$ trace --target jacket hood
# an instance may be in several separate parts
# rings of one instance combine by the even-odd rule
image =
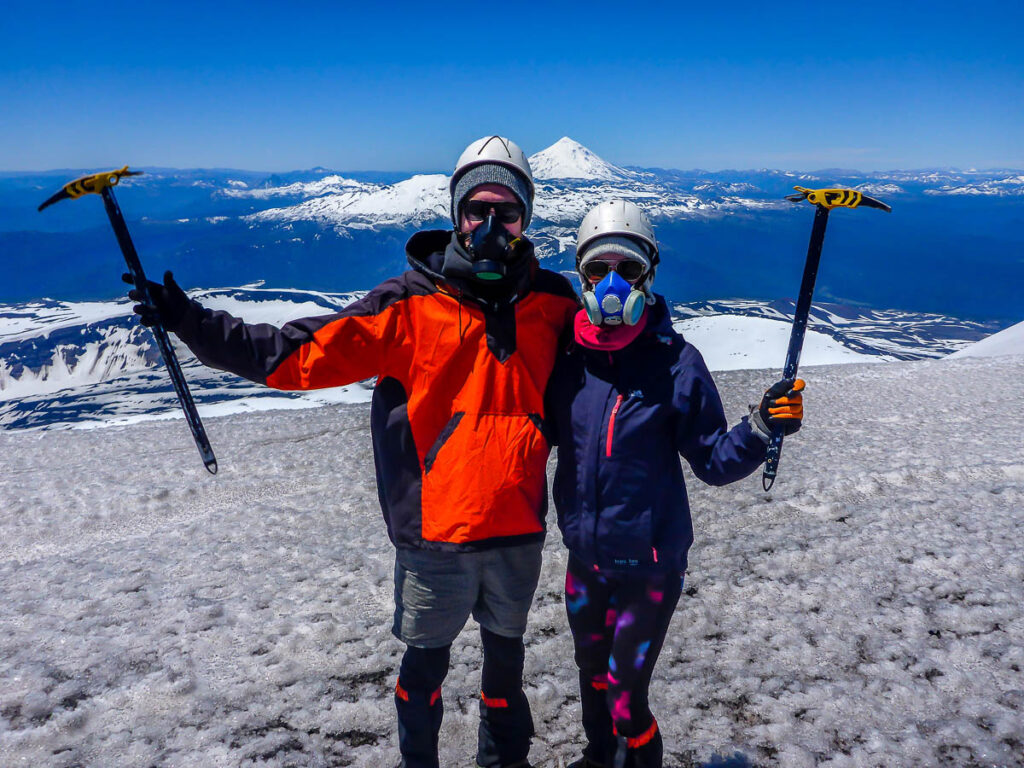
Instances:
[[[413,269],[426,275],[436,281],[444,281],[441,271],[444,260],[444,253],[454,234],[453,230],[425,230],[414,233],[407,242],[405,250],[408,262]]]

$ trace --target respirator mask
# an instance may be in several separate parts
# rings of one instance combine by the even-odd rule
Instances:
[[[515,247],[519,240],[508,231],[497,216],[490,215],[467,236],[466,248],[471,260],[473,273],[478,280],[493,281],[502,279],[508,273],[508,265],[514,255]]]
[[[629,283],[614,270],[609,270],[606,276],[590,290],[584,290],[582,298],[585,311],[590,322],[595,325],[621,325],[634,326],[639,322],[647,302],[647,295]]]

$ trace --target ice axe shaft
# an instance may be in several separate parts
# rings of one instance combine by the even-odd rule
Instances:
[[[838,189],[813,190],[797,186],[798,193],[786,197],[793,202],[808,201],[815,205],[816,210],[813,224],[783,372],[783,379],[791,380],[796,378],[812,302],[813,294],[829,215],[832,208],[839,207],[855,208],[861,206],[877,208],[888,212],[892,209],[884,203],[854,190]],[[777,475],[784,435],[781,429],[775,429],[769,441],[762,478],[762,486],[765,491],[770,490]]]
[[[39,211],[63,199],[73,199],[88,193],[98,193],[103,199],[106,211],[131,276],[145,303],[152,304],[144,271],[118,204],[112,190],[122,176],[135,175],[141,172],[129,172],[126,166],[120,170],[84,177],[70,183],[40,206]],[[217,462],[177,358],[166,331],[160,323],[155,323],[151,328],[181,406],[206,469],[214,475],[217,471]]]

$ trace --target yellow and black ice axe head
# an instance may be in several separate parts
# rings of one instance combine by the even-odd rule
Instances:
[[[142,171],[130,172],[127,165],[120,169],[85,176],[68,183],[58,192],[48,199],[38,207],[39,212],[53,204],[65,199],[73,199],[89,193],[101,193],[104,188],[116,186],[122,177],[140,175]]]
[[[798,194],[789,195],[785,198],[792,202],[801,202],[805,200],[829,210],[836,207],[856,208],[862,206],[880,209],[891,213],[891,206],[852,189],[811,189],[795,186]]]

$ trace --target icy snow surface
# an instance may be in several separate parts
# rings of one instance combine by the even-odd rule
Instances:
[[[746,369],[781,369],[787,351],[791,329],[790,325],[776,320],[735,315],[715,315],[692,318],[675,322],[672,326],[700,351],[710,371]],[[863,354],[845,346],[826,334],[807,330],[800,359],[807,365],[821,365],[858,362],[875,363],[885,361],[885,356]],[[742,345],[736,342],[742,337]]]
[[[377,506],[366,403],[307,410],[247,413],[205,420],[222,469],[215,478],[205,473],[181,419],[82,431],[0,431],[0,765],[10,766],[363,766],[377,768],[398,764],[392,694],[402,646],[390,636],[393,555]],[[786,442],[776,488],[764,494],[757,475],[722,489],[704,486],[688,475],[697,536],[685,590],[655,674],[651,701],[666,737],[667,766],[679,768],[738,752],[756,766],[1024,766],[1024,547],[1024,456],[1021,449],[1024,356],[803,368],[808,383],[806,427]],[[531,757],[538,766],[558,766],[576,757],[581,745],[577,683],[562,599],[565,552],[552,533],[527,636],[526,682],[538,731]],[[473,623],[456,641],[444,690],[442,766],[470,766],[475,742],[480,649]],[[774,376],[767,371],[716,373],[728,412],[735,421]]]

